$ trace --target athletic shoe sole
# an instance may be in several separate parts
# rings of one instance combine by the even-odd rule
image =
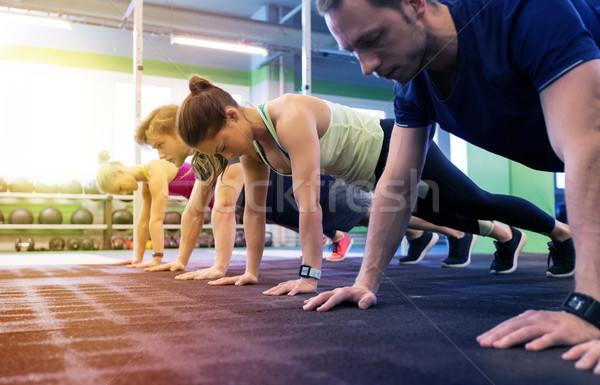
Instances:
[[[438,234],[434,232],[430,241],[427,245],[423,250],[417,259],[408,261],[403,261],[399,260],[400,265],[401,264],[417,264],[422,261],[422,260],[432,247],[436,244],[439,239],[439,235]]]
[[[443,262],[442,263],[442,267],[455,268],[462,268],[468,266],[471,262],[471,254],[477,240],[477,235],[473,234],[473,236],[469,250],[468,256],[467,260],[463,263],[459,264],[450,264]]]
[[[551,273],[550,271],[546,271],[546,276],[550,278],[566,278],[574,276],[575,270],[573,270],[567,273],[559,274],[557,274]]]
[[[518,257],[527,239],[526,234],[522,232],[522,236],[518,246],[513,256],[513,263],[511,268],[507,270],[502,271],[490,270],[490,274],[509,274],[513,272],[517,269]]]
[[[335,261],[335,262],[344,260],[347,254],[351,248],[353,244],[353,238],[350,238],[350,242],[346,250],[346,253],[340,258],[333,258],[331,257],[335,254],[332,253],[332,255],[326,258],[329,261]],[[338,253],[337,255],[339,255]]]

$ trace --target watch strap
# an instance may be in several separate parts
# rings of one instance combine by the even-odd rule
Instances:
[[[600,329],[600,303],[593,298],[585,294],[577,292],[571,292],[562,305],[562,309],[581,318],[586,321]]]
[[[301,265],[299,271],[299,275],[300,277],[309,278],[313,278],[317,279],[317,280],[321,278],[321,270],[315,269],[308,265]]]

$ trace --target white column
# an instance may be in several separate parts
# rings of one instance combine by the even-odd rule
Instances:
[[[134,3],[133,49],[133,71],[135,87],[135,122],[131,122],[137,127],[141,122],[141,97],[142,83],[143,61],[143,0],[132,0]],[[138,188],[134,194],[133,206],[134,208],[134,250],[138,247],[145,247],[145,245],[136,245],[136,226],[141,212],[142,204],[141,188]],[[133,142],[135,155],[135,164],[138,165],[141,163],[141,152],[139,147]]]
[[[311,95],[311,81],[311,0],[302,0],[302,39],[303,37],[302,46],[302,93],[306,95]]]

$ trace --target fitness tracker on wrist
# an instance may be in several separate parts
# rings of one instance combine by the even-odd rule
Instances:
[[[562,309],[583,319],[598,328],[600,328],[600,303],[590,296],[577,292],[571,292],[562,305]]]
[[[301,265],[299,271],[299,276],[305,278],[313,278],[317,279],[317,280],[321,278],[321,270],[315,269],[310,266],[306,265]]]
[[[163,253],[154,253],[152,254],[153,258],[160,257],[162,258],[163,257]]]

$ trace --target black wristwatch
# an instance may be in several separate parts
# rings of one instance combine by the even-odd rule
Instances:
[[[562,305],[562,309],[583,319],[600,329],[600,303],[590,296],[577,292],[571,292]]]
[[[317,280],[321,278],[321,270],[319,270],[307,265],[301,265],[299,271],[299,275],[300,277],[309,278],[313,278],[317,279]]]
[[[159,257],[161,258],[163,257],[163,253],[154,253],[152,254],[153,258]]]

